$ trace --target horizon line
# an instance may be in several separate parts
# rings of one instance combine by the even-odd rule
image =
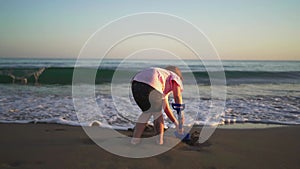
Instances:
[[[1,57],[0,55],[0,59],[32,59],[49,60],[76,60],[79,58],[63,57],[42,57],[44,58],[38,57]],[[300,61],[300,59],[296,60],[292,59],[291,60],[287,59],[273,59],[275,60],[270,59],[266,60],[266,59],[259,60],[261,59],[221,59],[220,57],[220,61],[298,61],[296,62]],[[154,61],[161,60],[163,61],[168,60],[179,60],[177,59],[148,59],[142,58],[144,59],[133,58],[135,59],[127,59],[130,60],[156,60]],[[102,58],[105,60],[122,60],[122,58]],[[85,58],[83,59],[90,60],[94,60],[99,58]],[[202,60],[211,61],[217,61],[214,59],[204,59]],[[181,59],[184,60],[198,60],[198,59]],[[201,60],[200,58],[199,59],[200,60]]]

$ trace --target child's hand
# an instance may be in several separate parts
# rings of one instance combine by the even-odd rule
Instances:
[[[184,129],[183,126],[180,130],[179,126],[179,122],[177,120],[175,123],[177,133],[179,134],[183,134],[184,133]]]
[[[184,128],[178,129],[180,128],[176,128],[178,134],[184,134]]]

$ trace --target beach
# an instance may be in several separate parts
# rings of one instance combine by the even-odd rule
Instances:
[[[288,126],[257,129],[224,129],[218,128],[209,140],[202,144],[197,144],[193,146],[182,143],[177,145],[169,151],[153,157],[147,158],[136,159],[121,157],[110,153],[97,146],[85,133],[81,127],[56,124],[0,124],[1,137],[0,142],[0,168],[6,169],[13,168],[18,168],[22,169],[29,168],[42,168],[46,169],[61,168],[83,169],[102,168],[157,168],[218,169],[255,169],[259,168],[266,169],[294,169],[300,166],[299,154],[300,152],[300,126]],[[120,131],[124,134],[131,135],[133,131]],[[201,130],[197,127],[192,130]],[[100,130],[108,130],[103,128]]]
[[[111,169],[145,169],[150,168],[193,169],[295,169],[300,167],[300,112],[299,101],[300,73],[299,68],[300,62],[281,62],[282,67],[278,68],[278,61],[223,61],[226,77],[226,101],[222,96],[212,97],[211,87],[205,66],[195,60],[186,60],[187,66],[174,60],[165,62],[157,61],[131,60],[124,62],[120,60],[104,60],[102,69],[94,66],[95,60],[85,60],[83,70],[96,71],[95,84],[72,84],[75,60],[48,59],[1,59],[0,64],[0,130],[1,134],[0,145],[0,169]],[[219,126],[213,134],[206,142],[192,145],[184,143],[174,144],[177,140],[173,135],[174,125],[165,115],[165,125],[169,134],[165,133],[165,144],[160,147],[151,141],[149,145],[142,144],[135,147],[130,147],[130,137],[137,118],[141,112],[132,97],[130,87],[130,80],[136,72],[146,67],[163,67],[168,64],[178,65],[185,76],[183,98],[186,105],[184,126],[194,126],[191,132],[200,131],[202,125]],[[99,142],[109,146],[118,151],[125,146],[124,150],[131,153],[132,157],[140,156],[133,153],[135,148],[140,148],[144,151],[144,146],[148,147],[145,154],[153,152],[165,152],[148,158],[129,158],[116,155],[97,145]],[[106,135],[98,134],[96,143],[90,138],[80,126],[92,131],[103,131]],[[108,128],[112,128],[125,135],[125,140],[107,134]],[[213,102],[224,101],[224,110],[212,112]],[[26,78],[29,82],[25,85],[18,81],[12,81],[11,75],[17,79]],[[210,67],[218,70],[215,61],[210,61]],[[114,78],[116,70],[121,67],[120,77]],[[144,133],[145,138],[153,133],[150,129]],[[36,82],[34,75],[38,74],[40,70],[44,70],[40,75]],[[92,91],[92,98],[86,95],[86,91]],[[116,83],[112,79],[118,79]]]
[[[300,1],[188,1],[136,1],[131,4],[126,1],[75,1],[18,1],[2,0],[0,4],[0,38],[0,169],[194,169],[300,169],[300,63],[299,32]]]

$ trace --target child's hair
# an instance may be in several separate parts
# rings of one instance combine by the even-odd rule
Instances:
[[[165,69],[173,72],[179,76],[182,81],[183,79],[182,74],[179,68],[175,66],[170,66],[172,65],[165,67]]]

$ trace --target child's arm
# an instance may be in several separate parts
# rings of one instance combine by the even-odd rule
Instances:
[[[164,110],[169,119],[176,125],[176,128],[178,128],[179,124],[178,120],[175,117],[173,113],[170,108],[168,101],[168,97],[167,95],[165,99],[164,97],[164,102],[162,103],[164,103],[163,107],[164,105]],[[174,87],[173,88],[173,94],[175,102],[175,103],[180,104],[182,104],[182,99],[180,86],[174,81],[172,81]],[[182,118],[183,122],[184,120],[184,115]]]
[[[170,108],[168,100],[168,96],[170,95],[168,95],[164,98],[163,105],[164,111],[170,120],[177,126],[179,125],[179,124],[172,111]]]
[[[173,88],[173,93],[174,99],[176,104],[182,104],[181,87],[180,89],[180,86],[174,81],[172,81],[174,87]]]
[[[181,89],[179,85],[174,81],[173,82],[173,87],[174,85],[173,90],[173,96],[176,104],[180,104],[184,103],[182,101]],[[181,114],[182,112],[181,116],[182,114],[181,122],[183,125],[184,121],[184,113],[182,110]]]

